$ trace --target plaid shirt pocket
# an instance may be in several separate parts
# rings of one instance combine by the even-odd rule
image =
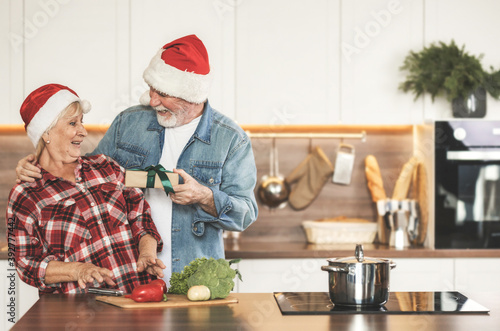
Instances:
[[[75,247],[79,247],[82,242],[91,240],[92,236],[83,219],[74,199],[68,198],[46,206],[42,210],[42,215],[40,223],[40,227],[42,232],[42,236],[50,245],[53,254],[57,254],[66,255],[70,250],[74,250]]]
[[[109,216],[108,220],[111,225],[115,227],[121,226],[129,224],[126,213],[127,209],[127,205],[123,193],[123,187],[115,183],[109,182],[102,184],[99,188],[102,192],[102,196],[103,200],[102,203],[106,206],[105,210]]]

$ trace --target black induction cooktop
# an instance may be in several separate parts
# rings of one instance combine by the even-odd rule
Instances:
[[[489,309],[468,298],[464,295],[458,292],[390,292],[388,301],[382,306],[357,307],[343,306],[337,306],[331,303],[328,292],[275,292],[274,296],[279,307],[283,315],[315,315],[338,314],[485,314],[489,313]]]

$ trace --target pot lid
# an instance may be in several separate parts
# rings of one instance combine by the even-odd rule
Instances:
[[[387,259],[382,259],[365,257],[364,254],[363,247],[361,244],[357,244],[356,247],[355,251],[355,255],[354,257],[350,257],[338,258],[328,259],[328,262],[343,263],[348,264],[363,263],[368,264],[373,263],[371,264],[378,263],[386,263],[391,262]]]

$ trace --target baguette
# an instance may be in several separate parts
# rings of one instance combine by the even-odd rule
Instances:
[[[395,184],[394,190],[393,192],[392,199],[397,200],[403,200],[407,198],[409,189],[411,184],[413,175],[414,169],[418,161],[417,157],[411,157],[409,161],[406,162],[403,166],[400,174]]]
[[[367,180],[367,185],[370,191],[373,203],[377,201],[387,199],[386,193],[384,189],[383,182],[380,170],[378,163],[376,159],[373,155],[368,155],[365,159],[365,173]]]

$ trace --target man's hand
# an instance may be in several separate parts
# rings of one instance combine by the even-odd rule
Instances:
[[[29,182],[34,182],[36,178],[41,178],[41,170],[34,165],[35,161],[35,154],[30,154],[24,158],[19,161],[16,168],[16,183],[20,184],[22,181]]]
[[[208,213],[215,217],[218,215],[213,198],[213,193],[209,188],[199,183],[182,169],[173,169],[173,172],[178,174],[184,179],[184,184],[174,185],[173,188],[175,192],[168,194],[173,202],[182,205],[197,204]]]
[[[87,283],[92,283],[96,281],[100,283],[105,282],[110,286],[114,286],[116,285],[112,279],[113,275],[114,276],[112,271],[108,269],[99,267],[91,263],[80,263],[75,269],[75,277],[81,289],[85,288]]]

